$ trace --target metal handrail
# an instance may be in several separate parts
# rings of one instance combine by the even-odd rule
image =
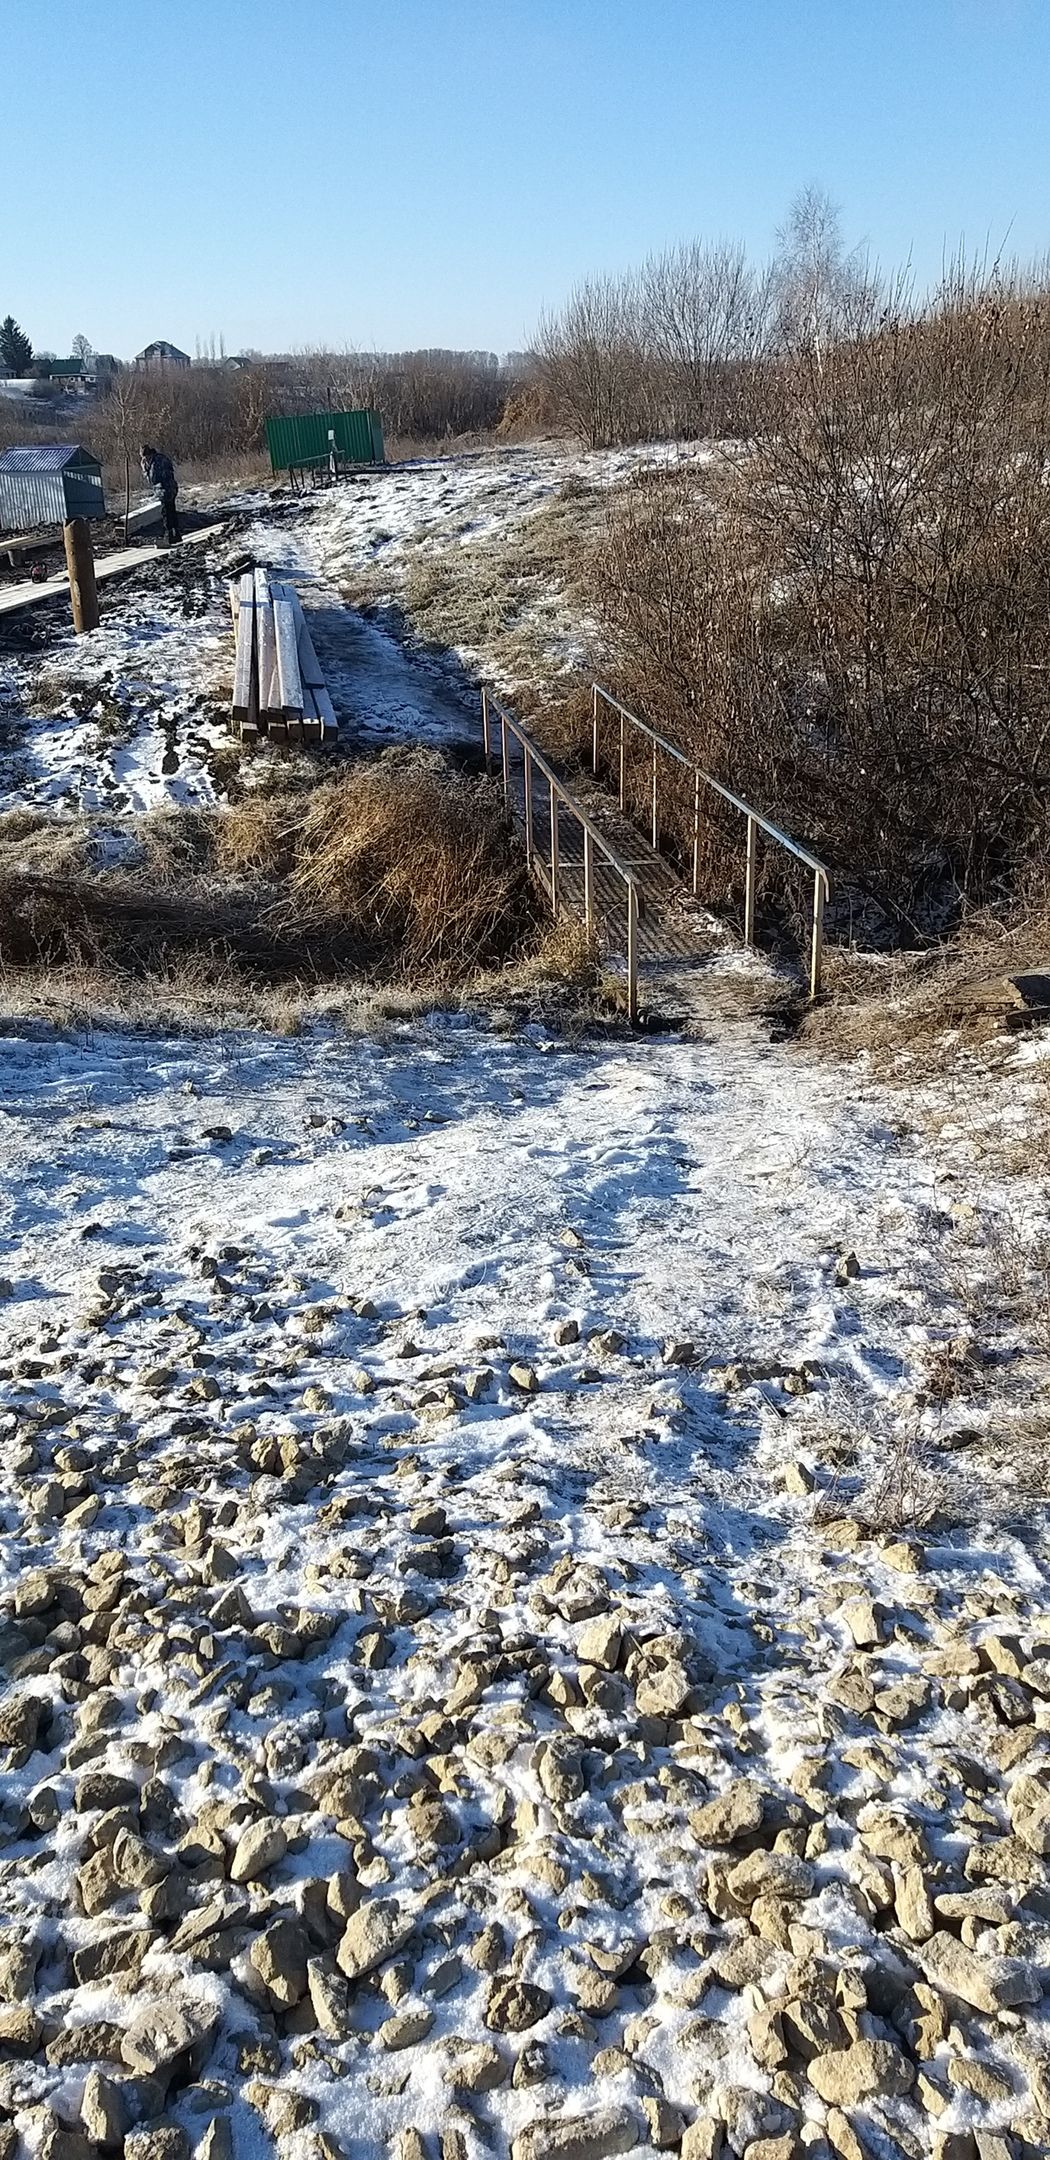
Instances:
[[[498,720],[500,732],[500,762],[505,803],[510,809],[510,772],[509,741],[512,737],[522,749],[524,765],[524,815],[527,863],[530,870],[539,877],[550,894],[553,916],[558,917],[561,879],[558,820],[559,803],[579,823],[584,835],[584,912],[588,934],[593,936],[595,924],[594,853],[596,847],[626,887],[627,973],[627,1013],[632,1024],[638,1019],[638,882],[632,872],[555,772],[531,738],[486,688],[481,688],[482,720],[486,770],[492,768],[492,717]],[[547,783],[549,792],[549,875],[536,850],[532,785],[533,767]]]
[[[757,831],[761,830],[814,872],[810,938],[809,993],[811,1002],[818,996],[821,982],[824,912],[831,890],[830,870],[824,862],[785,833],[768,818],[721,783],[674,744],[628,710],[598,683],[592,684],[592,765],[596,777],[599,771],[599,700],[620,716],[619,771],[619,806],[626,813],[626,724],[632,726],[653,743],[651,793],[652,847],[656,851],[659,837],[657,752],[664,752],[694,774],[692,892],[698,897],[700,786],[703,782],[747,819],[745,874],[744,939],[747,946],[754,946]]]

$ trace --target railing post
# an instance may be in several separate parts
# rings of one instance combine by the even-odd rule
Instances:
[[[636,1024],[638,1014],[637,949],[637,896],[633,877],[627,885],[627,1007],[629,1023]]]
[[[700,806],[700,774],[698,770],[694,776],[693,836],[692,859],[692,891],[694,899],[698,897]]]
[[[652,846],[655,853],[658,847],[658,828],[657,795],[658,778],[657,769],[657,746],[654,740],[652,754]]]
[[[750,947],[754,942],[755,896],[757,844],[757,827],[755,819],[749,815],[747,821],[744,921],[744,943]]]
[[[593,889],[594,885],[593,870],[593,843],[590,827],[584,826],[584,888],[585,920],[588,936],[593,935]]]
[[[593,684],[592,689],[592,766],[593,774],[597,777],[599,770],[599,693],[597,684]]]
[[[533,866],[534,851],[533,816],[532,761],[530,749],[527,744],[522,746],[524,751],[525,827],[527,866],[531,870]]]
[[[550,787],[550,843],[552,911],[556,917],[558,910],[559,839],[558,832],[558,809],[555,785],[551,780]]]
[[[491,770],[491,749],[489,704],[487,688],[483,687],[481,693],[483,738],[486,774]]]
[[[509,776],[509,756],[508,733],[506,717],[500,706],[501,744],[503,788],[504,792],[505,804],[509,806],[510,793]]]
[[[620,718],[619,773],[619,805],[622,813],[626,809],[625,789],[625,718],[621,711]]]
[[[814,875],[811,948],[810,963],[810,1001],[814,1001],[819,995],[821,984],[823,929],[826,885],[823,873],[818,871]]]

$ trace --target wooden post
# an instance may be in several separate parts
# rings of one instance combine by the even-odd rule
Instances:
[[[509,809],[510,793],[509,747],[506,716],[500,706],[499,711],[501,735],[501,752],[503,788],[505,804]]]
[[[78,517],[64,522],[63,532],[71,595],[74,630],[78,634],[88,633],[99,627],[99,613],[92,542],[88,520]]]
[[[754,942],[755,896],[757,845],[757,825],[754,817],[748,815],[747,826],[744,917],[744,943],[750,947]]]

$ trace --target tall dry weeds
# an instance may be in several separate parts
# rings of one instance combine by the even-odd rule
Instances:
[[[369,925],[386,946],[397,953],[401,970],[410,979],[438,972],[460,981],[507,952],[519,941],[528,919],[529,901],[523,863],[510,841],[496,789],[487,782],[467,782],[454,774],[380,764],[359,769],[311,795],[296,833],[296,861],[289,883],[297,910]]]

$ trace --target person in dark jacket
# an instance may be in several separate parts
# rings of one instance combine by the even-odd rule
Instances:
[[[140,451],[141,467],[146,480],[157,490],[163,511],[166,541],[170,544],[179,542],[182,537],[176,506],[178,484],[171,459],[166,454],[147,444],[143,444]]]

